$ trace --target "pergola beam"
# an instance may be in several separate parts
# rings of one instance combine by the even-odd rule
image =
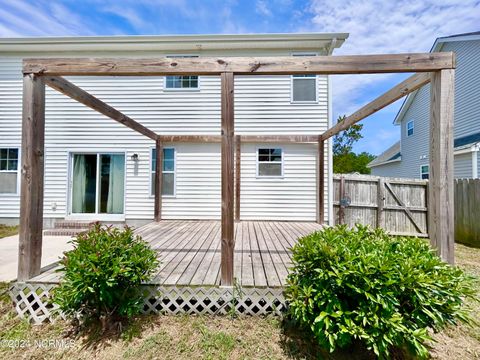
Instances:
[[[400,83],[379,97],[367,104],[357,111],[332,127],[323,133],[322,139],[326,140],[331,137],[346,129],[367,117],[389,105],[410,93],[429,83],[431,79],[430,73],[423,73],[419,74],[415,74]]]
[[[242,143],[316,143],[318,140],[318,135],[236,135]],[[221,143],[222,135],[160,135],[159,137],[163,143],[178,143],[189,142],[187,143],[198,142]]]
[[[151,139],[156,141],[157,137],[158,137],[156,133],[149,129],[117,110],[113,107],[100,100],[86,91],[61,77],[53,76],[46,76],[43,77],[46,84],[52,88],[96,111],[110,118]]]
[[[169,58],[165,57],[144,59],[109,58],[55,58],[25,59],[23,63],[23,72],[41,75],[60,76],[74,75],[79,76],[152,76],[179,75],[219,75],[225,72],[231,72],[237,75],[251,75],[255,74],[272,75],[317,74],[360,74],[414,72],[428,72],[455,68],[455,58],[453,52],[439,52],[437,53],[420,53],[373,55],[319,56],[294,57],[290,56],[276,57],[209,57],[187,58]]]

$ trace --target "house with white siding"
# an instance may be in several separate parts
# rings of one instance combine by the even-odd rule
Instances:
[[[480,149],[480,32],[437,38],[430,52],[455,52],[457,64],[455,79],[454,134],[454,177],[459,178],[478,178],[480,171],[480,157],[478,153]],[[371,169],[373,174],[379,176],[417,178],[427,179],[429,175],[429,127],[430,105],[430,85],[426,85],[415,92],[408,95],[394,120],[394,124],[401,127],[401,139],[381,154],[368,165]]]
[[[47,228],[60,220],[122,222],[138,225],[152,221],[154,212],[155,142],[130,129],[47,87],[46,94],[45,127],[44,221]],[[343,33],[304,34],[84,37],[0,39],[0,223],[18,223],[20,215],[20,174],[22,111],[22,59],[52,57],[89,57],[122,58],[228,56],[282,56],[329,55],[344,42],[348,35]],[[132,77],[67,77],[67,79],[160,135],[220,135],[220,78],[213,76]],[[279,220],[316,221],[317,143],[250,143],[241,144],[241,220]],[[325,75],[237,77],[235,83],[235,133],[239,135],[319,135],[332,124],[331,94],[329,77]],[[220,219],[221,207],[220,143],[171,143],[163,144],[162,219]],[[332,218],[332,156],[330,139],[324,160],[325,182],[325,222]]]

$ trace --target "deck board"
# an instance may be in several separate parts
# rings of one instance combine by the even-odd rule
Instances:
[[[137,228],[134,232],[139,235],[159,252],[161,263],[159,272],[151,284],[185,286],[209,286],[220,285],[220,256],[221,232],[220,221],[164,220]],[[234,275],[238,284],[244,287],[280,287],[285,285],[288,270],[291,266],[291,249],[299,238],[323,227],[321,225],[311,222],[251,221],[241,221],[235,223]],[[52,265],[45,268],[43,272],[28,282],[58,283],[61,275],[55,271],[59,266]]]

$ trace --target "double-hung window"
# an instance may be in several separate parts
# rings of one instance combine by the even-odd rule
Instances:
[[[259,148],[257,151],[257,177],[283,177],[283,152],[281,148]]]
[[[407,137],[409,137],[413,135],[414,133],[414,122],[413,120],[409,120],[406,125],[406,129]]]
[[[429,165],[422,165],[420,168],[420,175],[421,179],[429,179]]]
[[[199,76],[165,76],[165,89],[170,90],[195,90],[199,88]],[[196,55],[181,55],[177,56],[166,56],[172,58],[194,58],[199,57]]]
[[[18,194],[19,162],[19,148],[0,148],[0,194]]]
[[[292,80],[291,101],[299,103],[310,103],[318,101],[317,80],[317,75],[293,75]],[[315,56],[318,54],[312,53],[295,53],[291,56]]]
[[[163,151],[162,183],[162,195],[167,196],[175,196],[175,172],[176,168],[175,159],[175,148],[164,148]],[[156,162],[156,149],[152,149],[151,174],[151,196],[155,195],[155,184]]]

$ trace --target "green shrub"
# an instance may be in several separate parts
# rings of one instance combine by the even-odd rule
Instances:
[[[331,351],[347,347],[355,342],[361,342],[379,357],[388,357],[394,348],[402,348],[419,357],[425,357],[429,354],[425,343],[430,339],[428,330],[439,331],[447,325],[455,325],[458,321],[468,322],[469,318],[463,304],[465,298],[474,296],[471,278],[467,276],[459,269],[442,262],[425,240],[409,237],[391,237],[382,230],[374,230],[361,226],[354,229],[338,226],[325,229],[302,238],[293,249],[293,269],[289,275],[286,294],[291,316],[300,324],[310,328],[319,345]]]
[[[83,320],[100,319],[104,321],[119,320],[130,317],[140,312],[143,304],[143,294],[141,290],[141,283],[150,280],[155,273],[159,265],[156,252],[150,248],[148,244],[139,237],[134,235],[131,228],[126,227],[122,230],[112,227],[106,227],[96,224],[87,232],[79,234],[73,241],[74,249],[65,253],[59,271],[63,273],[63,278],[59,286],[54,292],[53,301],[59,305],[62,312],[68,316],[80,316]]]

